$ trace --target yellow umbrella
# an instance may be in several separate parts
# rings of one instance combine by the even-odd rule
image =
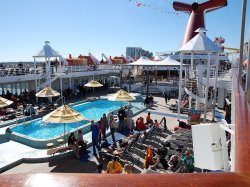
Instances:
[[[6,99],[2,97],[0,97],[0,107],[5,107],[10,105],[14,102],[13,101]]]
[[[65,123],[70,123],[79,122],[83,120],[86,120],[86,118],[82,115],[74,110],[68,106],[66,105],[62,105],[62,106],[58,108],[50,113],[43,117],[43,121],[45,122],[58,123],[63,123],[64,125],[64,139],[65,137]]]
[[[102,87],[103,85],[97,81],[93,80],[91,80],[91,81],[85,84],[84,86],[87,87],[92,87],[93,88],[93,92],[94,92],[94,88],[98,87]]]
[[[50,87],[46,87],[37,93],[36,94],[37,97],[56,97],[60,95],[61,94]]]
[[[127,102],[135,100],[135,97],[134,97],[127,92],[121,89],[122,90],[117,91],[114,95],[113,93],[112,95],[108,97],[108,100],[115,101],[122,101]]]
[[[56,123],[72,123],[81,121],[86,119],[85,117],[68,106],[66,105],[62,105],[62,106],[58,108],[50,113],[43,117],[43,121],[47,122]]]
[[[103,85],[97,81],[93,80],[91,80],[91,81],[85,84],[84,86],[87,87],[92,87],[93,88],[98,87],[102,87]]]

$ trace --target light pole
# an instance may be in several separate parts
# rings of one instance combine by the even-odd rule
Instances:
[[[146,96],[148,96],[149,92],[149,70],[147,67],[146,72]]]
[[[128,72],[129,80],[129,87],[128,91],[130,94],[131,90],[131,69],[129,67],[129,74]]]

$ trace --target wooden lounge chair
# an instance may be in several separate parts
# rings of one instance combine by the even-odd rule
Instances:
[[[54,154],[66,151],[70,149],[67,145],[66,147],[60,147],[52,148],[47,150],[47,155],[54,155]]]

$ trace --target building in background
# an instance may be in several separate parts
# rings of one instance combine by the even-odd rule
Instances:
[[[140,47],[127,47],[126,50],[126,57],[129,57],[127,56],[134,58],[132,59],[137,59],[141,57],[141,56],[145,56],[149,58],[152,58],[153,57],[153,53],[145,50]]]

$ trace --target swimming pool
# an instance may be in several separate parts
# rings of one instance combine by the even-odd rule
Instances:
[[[41,118],[27,123],[19,125],[10,129],[14,132],[15,132],[28,136],[35,139],[49,139],[54,138],[64,133],[64,124],[48,123],[44,123]],[[118,102],[106,100],[97,100],[92,102],[84,103],[71,107],[75,110],[80,113],[88,119],[92,120],[96,120],[95,121],[100,119],[104,113],[107,113],[113,111],[117,109],[122,105],[123,106],[127,104],[127,102]],[[65,124],[66,132],[71,131],[85,125],[85,124],[90,123],[86,120],[80,122]]]
[[[64,133],[64,126],[65,124],[66,134],[70,132],[75,132],[79,129],[82,129],[83,133],[87,133],[91,130],[87,124],[90,122],[85,120],[77,123],[62,124],[46,123],[42,122],[42,118],[20,124],[11,128],[11,133],[7,133],[10,139],[23,143],[32,147],[39,148],[46,148],[46,144],[49,142],[53,142],[56,146],[57,142],[57,139],[61,137]],[[83,115],[88,119],[95,120],[99,120],[104,113],[110,113],[120,108],[120,107],[129,104],[126,102],[118,102],[106,100],[96,100],[91,102],[83,103],[71,107]]]

